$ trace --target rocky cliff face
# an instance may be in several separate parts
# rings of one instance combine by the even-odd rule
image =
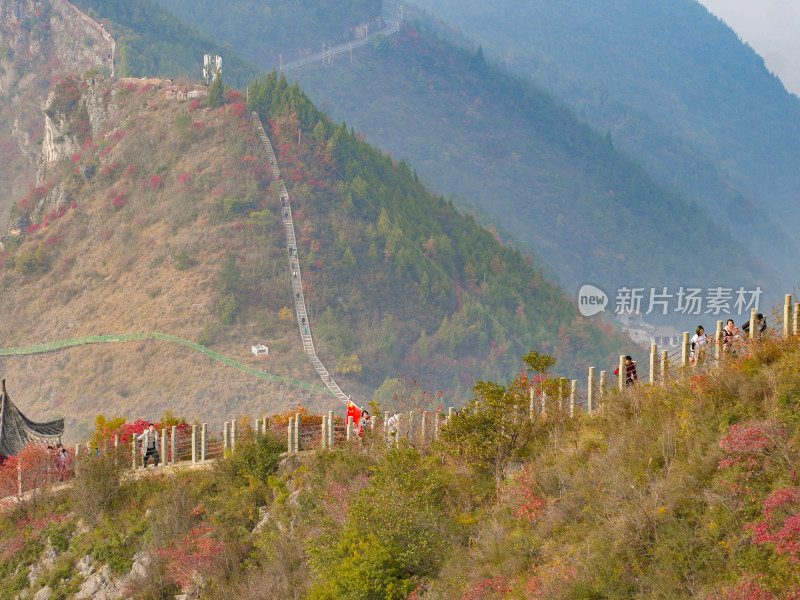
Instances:
[[[71,74],[81,74],[94,67],[100,74],[104,70],[111,43],[104,30],[64,0],[0,0],[0,159],[0,186],[8,192],[0,197],[0,225],[4,226],[13,202],[26,194],[28,189],[36,184],[39,150],[39,143],[44,140],[45,122],[41,111],[46,108],[48,93],[55,84]]]

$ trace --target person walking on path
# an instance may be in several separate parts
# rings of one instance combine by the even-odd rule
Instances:
[[[147,429],[143,433],[138,436],[138,440],[143,441],[142,448],[144,454],[143,459],[143,468],[147,468],[148,459],[152,456],[154,460],[154,467],[158,466],[160,460],[160,456],[158,449],[159,436],[157,431],[156,431],[154,423],[150,423]]]
[[[625,357],[626,375],[626,385],[631,386],[635,384],[638,379],[635,363],[632,361],[632,357],[629,355]],[[619,368],[618,366],[614,373],[615,375],[619,376]]]

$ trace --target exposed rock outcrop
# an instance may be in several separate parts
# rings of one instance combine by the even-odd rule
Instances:
[[[81,75],[92,68],[108,72],[107,62],[108,52],[113,46],[113,40],[96,24],[64,0],[0,0],[0,94],[6,98],[0,109],[0,143],[3,159],[0,163],[0,184],[7,192],[0,197],[0,224],[4,229],[11,204],[27,194],[28,189],[35,185],[38,164],[39,144],[43,137],[44,123],[41,114],[49,91],[54,84],[71,74]]]

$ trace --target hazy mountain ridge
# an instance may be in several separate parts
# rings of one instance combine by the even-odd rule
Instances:
[[[713,219],[727,227],[753,251],[779,266],[788,285],[794,285],[800,276],[796,269],[798,250],[796,200],[799,180],[800,99],[787,93],[779,80],[765,69],[762,59],[727,27],[697,2],[589,2],[578,5],[553,2],[509,2],[502,11],[487,10],[484,2],[422,2],[417,3],[448,23],[456,25],[508,68],[529,77],[551,91],[601,131],[610,131],[616,145],[630,153],[665,185],[700,203]]]
[[[435,31],[407,26],[403,34],[359,55],[352,66],[346,58],[332,65],[307,67],[292,74],[318,103],[326,106],[334,118],[347,120],[376,144],[411,162],[439,190],[454,190],[458,196],[470,198],[517,236],[537,249],[569,285],[587,281],[603,282],[611,287],[641,282],[664,285],[698,282],[766,281],[770,277],[763,265],[699,210],[659,186],[638,166],[541,90],[484,62],[482,56],[453,46],[438,38]],[[734,265],[735,275],[718,267],[727,261]]]

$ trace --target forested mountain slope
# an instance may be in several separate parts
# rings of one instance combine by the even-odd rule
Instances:
[[[265,155],[238,92],[222,107],[205,110],[199,102],[177,102],[140,80],[120,83],[91,77],[65,79],[55,89],[45,110],[66,135],[60,144],[77,144],[78,151],[49,166],[49,184],[17,202],[13,234],[4,238],[0,335],[5,348],[94,334],[157,331],[197,341],[228,356],[285,377],[314,382],[315,375],[303,354],[295,321],[280,204]],[[519,353],[534,347],[557,356],[562,373],[583,373],[587,364],[611,364],[626,342],[609,328],[581,318],[570,300],[523,259],[442,199],[427,193],[411,169],[372,149],[342,125],[331,124],[296,87],[273,75],[250,86],[250,105],[262,114],[290,192],[305,292],[318,353],[343,388],[364,404],[379,389],[390,398],[398,375],[405,375],[459,403],[476,378],[510,377],[520,369]],[[5,360],[4,375],[19,391],[14,397],[27,412],[67,410],[72,420],[86,424],[99,405],[108,413],[155,417],[168,406],[219,423],[234,410],[256,414],[300,400],[330,407],[330,397],[305,397],[301,391],[260,382],[183,350],[156,343],[138,342],[125,345],[74,349],[50,356]],[[249,354],[251,343],[270,339],[270,357],[261,363]],[[73,128],[92,109],[91,128]]]
[[[627,0],[611,3],[595,0],[580,3],[510,0],[498,11],[483,0],[421,0],[417,3],[482,45],[487,55],[543,86],[603,132],[609,131],[615,144],[637,159],[664,185],[701,204],[716,221],[731,229],[752,251],[780,266],[790,286],[800,280],[798,233],[800,218],[795,208],[800,181],[800,99],[786,92],[780,81],[766,70],[762,59],[731,30],[694,0]]]
[[[345,57],[328,66],[315,65],[290,73],[335,119],[345,119],[380,147],[414,164],[422,176],[440,190],[472,199],[519,238],[535,247],[569,285],[594,280],[610,287],[640,283],[646,286],[717,282],[764,282],[770,276],[742,246],[698,208],[655,183],[644,170],[543,91],[486,63],[481,53],[461,50],[431,32],[407,25],[400,35],[378,41],[351,62]]]

